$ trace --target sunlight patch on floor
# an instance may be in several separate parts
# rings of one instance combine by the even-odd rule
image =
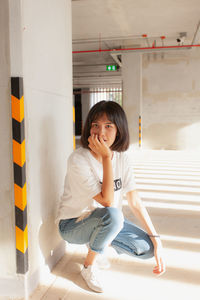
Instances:
[[[194,238],[188,237],[176,236],[164,235],[162,234],[161,238],[163,239],[161,240],[172,241],[179,242],[183,243],[192,244],[200,245],[200,238]]]

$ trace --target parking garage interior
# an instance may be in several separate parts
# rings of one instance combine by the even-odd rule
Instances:
[[[198,0],[164,1],[148,0],[42,0],[0,0],[0,98],[1,139],[0,174],[0,223],[1,227],[0,240],[0,300],[80,299],[119,299],[123,300],[152,298],[157,299],[199,299],[199,289],[200,205],[200,84],[200,8]],[[105,292],[101,296],[90,291],[80,277],[80,271],[87,250],[85,246],[70,245],[61,240],[55,222],[56,207],[62,193],[68,158],[71,152],[80,146],[80,136],[89,109],[100,100],[117,101],[125,110],[129,125],[131,145],[129,151],[134,161],[134,171],[139,193],[162,239],[167,265],[165,274],[157,279],[152,273],[153,260],[143,262],[124,256],[118,256],[110,248],[107,252],[112,267],[104,273]],[[135,222],[124,198],[123,213]],[[20,183],[15,179],[20,174]]]

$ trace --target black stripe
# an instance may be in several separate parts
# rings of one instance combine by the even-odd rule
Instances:
[[[15,222],[16,226],[20,228],[20,229],[24,231],[26,227],[27,223],[27,205],[24,210],[25,211],[23,211],[16,206],[15,207]]]
[[[19,99],[21,99],[21,98],[23,95],[23,79],[20,77],[11,77],[11,91],[12,95]]]
[[[13,139],[17,141],[17,142],[21,144],[24,140],[25,139],[24,126],[24,120],[23,118],[22,122],[18,122],[17,120],[13,119],[12,120],[12,125],[13,135]]]
[[[23,167],[21,167],[15,163],[14,164],[14,183],[21,187],[22,189],[26,181],[26,163],[24,163]]]
[[[16,252],[17,268],[17,273],[21,274],[25,274],[28,270],[28,248],[25,253],[23,253],[17,249],[16,248]]]

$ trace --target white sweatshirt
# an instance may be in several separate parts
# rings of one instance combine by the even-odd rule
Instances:
[[[64,192],[59,203],[58,212],[56,220],[56,224],[61,219],[66,219],[78,217],[82,218],[97,207],[101,207],[103,206],[92,198],[101,192],[101,186],[103,178],[103,167],[101,163],[95,159],[88,149],[80,147],[73,152],[68,159],[67,172],[64,185]],[[114,184],[114,206],[120,209],[122,208],[122,202],[123,194],[136,189],[136,185],[133,170],[133,166],[126,152],[114,152],[112,161]]]

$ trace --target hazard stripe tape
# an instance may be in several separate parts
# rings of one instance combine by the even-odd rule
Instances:
[[[28,270],[28,239],[27,216],[27,206],[26,183],[26,169],[25,146],[25,139],[24,116],[24,108],[23,85],[23,79],[20,77],[11,77],[11,95],[12,117],[13,148],[13,157],[14,179],[14,186],[15,208],[15,217],[16,239],[16,268],[17,273],[21,274],[25,274]]]
[[[141,122],[141,116],[139,116],[139,147],[141,147],[142,135]]]

